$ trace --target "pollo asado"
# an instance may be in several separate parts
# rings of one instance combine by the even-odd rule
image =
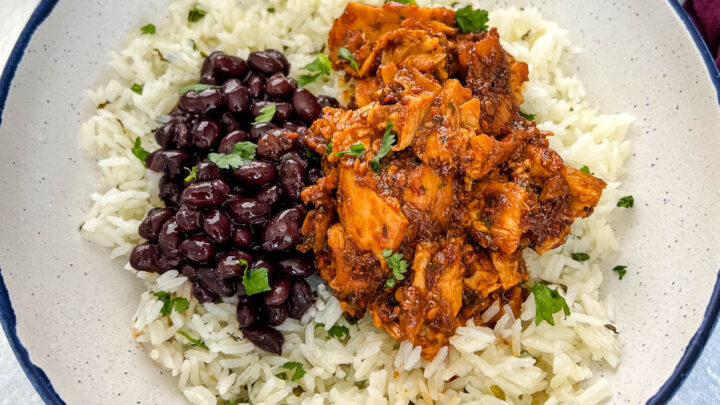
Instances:
[[[351,3],[333,25],[328,42],[333,67],[356,79],[350,108],[325,108],[322,117],[314,123],[304,142],[323,156],[324,177],[301,193],[304,202],[313,206],[304,223],[301,250],[314,251],[317,266],[348,314],[361,318],[368,310],[376,326],[383,328],[396,339],[421,346],[423,357],[431,359],[461,325],[472,319],[479,325],[481,316],[491,305],[501,304],[497,315],[484,324],[493,324],[502,314],[506,304],[517,314],[525,295],[521,286],[529,277],[521,251],[528,247],[540,254],[563,244],[574,218],[591,215],[605,185],[604,181],[565,165],[559,155],[548,147],[547,137],[553,135],[519,115],[523,84],[528,78],[528,65],[515,60],[502,48],[496,29],[464,33],[457,26],[454,10],[422,8],[390,2],[378,7]]]

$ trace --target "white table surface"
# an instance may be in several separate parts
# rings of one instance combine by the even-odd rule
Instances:
[[[720,404],[720,357],[720,331],[716,328],[708,344],[692,372],[670,403],[672,405],[709,404]],[[43,403],[22,371],[10,347],[4,334],[0,332],[0,405],[39,405]],[[39,0],[0,0],[0,67],[4,66],[18,36]]]

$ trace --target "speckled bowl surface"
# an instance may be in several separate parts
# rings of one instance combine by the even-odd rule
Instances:
[[[77,137],[80,122],[90,114],[92,106],[85,99],[85,90],[103,79],[110,51],[119,48],[127,31],[150,19],[161,20],[165,3],[145,0],[110,1],[44,0],[34,14],[10,60],[0,82],[0,268],[0,320],[30,379],[48,404],[166,404],[184,403],[171,378],[161,373],[133,341],[128,326],[140,293],[141,283],[122,270],[122,261],[107,261],[107,251],[82,240],[77,231],[95,184],[95,164],[83,153]],[[635,197],[636,208],[624,211],[617,225],[624,249],[615,262],[627,264],[634,274],[620,282],[608,274],[604,292],[614,294],[623,353],[622,364],[616,372],[600,371],[614,382],[616,403],[663,403],[672,395],[704,345],[720,304],[716,284],[720,253],[720,109],[718,105],[718,74],[676,3],[663,0],[631,1],[546,0],[532,3],[571,32],[571,36],[585,51],[576,58],[577,73],[586,85],[589,96],[605,112],[629,112],[639,117],[630,134],[634,146],[626,185]],[[520,1],[489,1],[487,7],[530,4]]]

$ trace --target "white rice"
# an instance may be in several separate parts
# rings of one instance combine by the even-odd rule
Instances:
[[[202,306],[191,298],[190,284],[174,270],[159,276],[141,272],[136,275],[146,280],[148,290],[142,295],[132,326],[138,341],[159,366],[171,372],[189,403],[207,405],[245,398],[256,404],[460,404],[602,403],[612,396],[610,384],[592,373],[599,366],[618,367],[621,352],[616,336],[604,325],[613,323],[613,300],[598,293],[604,277],[613,273],[600,262],[620,247],[611,227],[616,200],[624,194],[619,180],[631,146],[624,138],[633,118],[626,114],[602,115],[585,101],[582,83],[569,73],[572,54],[577,52],[565,31],[553,22],[543,20],[537,9],[499,9],[490,13],[490,25],[498,28],[506,50],[530,66],[530,82],[525,86],[523,111],[534,114],[541,128],[555,132],[549,143],[572,167],[586,166],[609,184],[593,216],[575,222],[572,236],[563,247],[540,256],[530,252],[525,255],[532,278],[567,287],[565,295],[572,315],[555,314],[555,326],[534,323],[535,307],[532,295],[523,305],[519,320],[506,312],[493,329],[470,324],[461,328],[431,363],[420,358],[419,348],[395,341],[366,318],[352,326],[344,320],[337,300],[320,284],[317,303],[301,321],[287,320],[280,328],[287,338],[282,357],[256,350],[238,331],[233,302]],[[216,50],[245,57],[252,49],[282,48],[293,66],[293,76],[323,48],[333,19],[341,13],[347,0],[289,0],[285,1],[181,0],[170,3],[168,21],[158,25],[157,35],[131,35],[124,49],[111,55],[112,80],[87,93],[93,104],[107,104],[81,126],[82,145],[99,161],[99,189],[89,197],[92,205],[81,231],[85,238],[112,249],[111,257],[127,256],[139,239],[137,228],[148,209],[161,204],[157,196],[157,175],[146,170],[130,151],[135,137],[140,136],[146,149],[158,148],[151,134],[159,119],[177,102],[177,89],[196,80],[203,59],[190,40],[206,53]],[[151,292],[163,290],[192,300],[189,310],[161,317],[162,304]],[[308,373],[295,383],[276,377],[287,361],[301,362]],[[316,323],[347,326],[351,334],[346,342],[329,336]],[[308,86],[313,92],[340,96],[335,77]],[[189,24],[186,13],[196,4],[208,13],[201,21]],[[177,331],[202,339],[209,351],[192,346]],[[592,259],[580,263],[569,258],[571,252],[587,252]],[[142,96],[129,90],[133,83],[145,84]],[[500,308],[491,306],[482,317],[489,320]],[[451,6],[453,0],[432,1],[433,5]],[[417,0],[422,7],[431,5],[430,1]],[[157,52],[170,62],[162,62]]]

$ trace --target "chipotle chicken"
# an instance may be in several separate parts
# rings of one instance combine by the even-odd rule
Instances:
[[[431,359],[459,327],[472,318],[479,325],[482,313],[492,305],[501,304],[499,313],[487,323],[493,324],[502,314],[506,304],[517,314],[524,295],[521,285],[529,278],[521,251],[528,247],[540,254],[563,244],[574,218],[591,215],[605,185],[604,181],[565,165],[561,157],[548,146],[547,133],[519,115],[523,84],[528,78],[528,65],[515,60],[502,48],[496,29],[463,34],[456,24],[453,9],[430,9],[390,2],[380,7],[350,3],[334,24],[328,42],[333,67],[356,79],[351,109],[326,107],[304,141],[323,157],[324,177],[301,193],[304,202],[313,206],[303,225],[302,251],[314,251],[318,268],[346,312],[358,318],[369,312],[375,325],[384,329],[395,338],[421,346],[424,358]],[[357,65],[337,56],[342,47],[350,53]]]

